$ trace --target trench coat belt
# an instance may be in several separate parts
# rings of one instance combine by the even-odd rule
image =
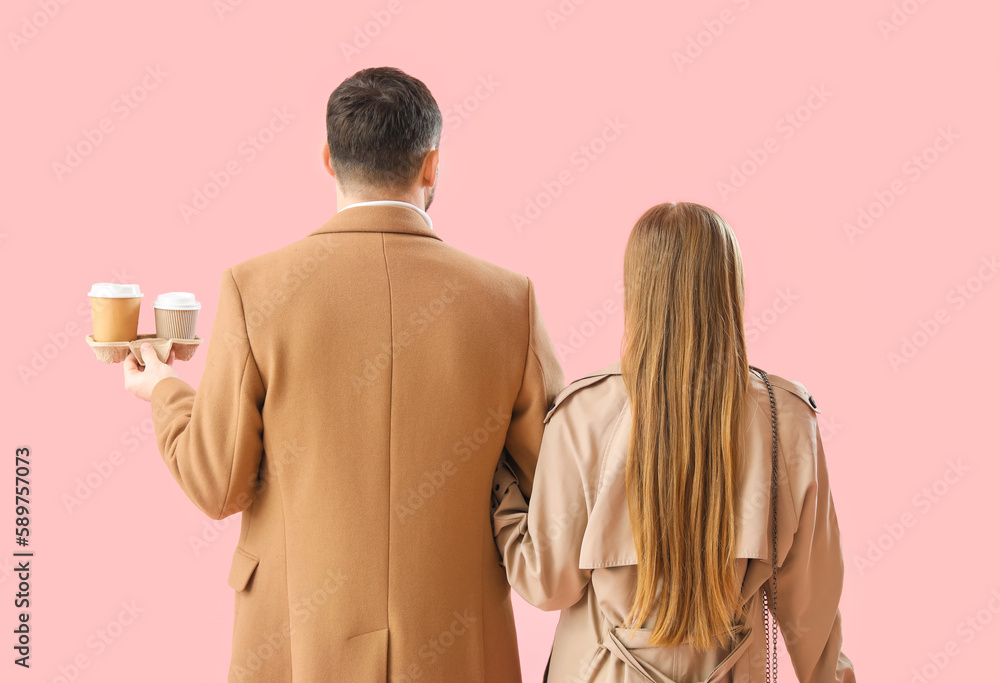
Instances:
[[[609,621],[605,619],[601,646],[608,650],[610,654],[620,660],[630,669],[650,683],[658,683],[658,679],[653,678],[646,667],[635,658],[629,649],[620,639]],[[740,670],[748,670],[744,655],[752,641],[751,634],[752,628],[744,631],[741,639],[734,648],[711,674],[705,683],[718,683],[723,680],[725,674],[736,667]],[[670,680],[661,676],[659,681]]]
[[[612,656],[616,657],[632,670],[640,675],[647,681],[651,683],[656,683],[655,679],[651,677],[643,665],[638,662],[628,649],[617,636],[607,620],[605,619],[604,632],[601,645],[610,652]]]

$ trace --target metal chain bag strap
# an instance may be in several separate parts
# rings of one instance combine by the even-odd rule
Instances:
[[[766,372],[754,366],[749,366],[750,370],[755,371],[763,379],[768,391],[770,404],[772,435],[771,459],[772,463],[771,493],[771,564],[772,568],[770,598],[767,590],[763,590],[763,617],[765,633],[766,667],[765,683],[777,683],[777,641],[778,637],[777,612],[777,568],[778,564],[777,535],[778,518],[777,514],[778,502],[778,437],[776,403],[773,388]]]

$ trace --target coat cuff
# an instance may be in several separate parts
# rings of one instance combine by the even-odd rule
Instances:
[[[507,493],[508,489],[518,483],[516,476],[504,458],[501,458],[496,468],[493,480],[492,495],[492,501],[494,509],[499,505]]]
[[[502,530],[513,525],[520,526],[521,522],[526,522],[528,506],[518,485],[517,478],[507,463],[502,459],[498,465],[494,476],[492,492],[492,505],[494,536],[499,535]]]
[[[154,426],[159,420],[169,416],[170,406],[175,405],[178,400],[195,396],[196,390],[178,377],[169,377],[161,380],[155,384],[150,396]]]
[[[166,377],[157,382],[149,396],[149,402],[155,406],[171,403],[180,398],[194,394],[196,389],[179,377]]]

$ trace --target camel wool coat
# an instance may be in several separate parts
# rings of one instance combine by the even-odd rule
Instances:
[[[228,579],[236,597],[229,681],[296,682],[520,681],[520,671],[509,589],[492,533],[491,484],[502,451],[510,452],[522,486],[529,490],[541,441],[543,417],[563,384],[562,373],[527,278],[446,246],[416,209],[385,204],[347,207],[301,241],[226,269],[204,370],[198,391],[176,377],[156,383],[151,398],[157,443],[167,467],[186,495],[208,516],[218,519],[243,511],[241,528]]]
[[[527,601],[545,610],[562,610],[547,671],[547,683],[764,683],[766,665],[765,632],[762,601],[771,577],[771,419],[769,394],[763,379],[752,372],[745,404],[746,428],[736,510],[736,552],[746,616],[738,619],[736,636],[730,645],[700,652],[687,645],[664,647],[649,645],[655,611],[639,629],[622,628],[635,596],[637,555],[630,524],[625,479],[632,414],[619,363],[567,386],[549,414],[529,503],[525,499],[516,475],[501,462],[494,481],[495,532],[511,585]],[[853,665],[841,650],[843,640],[839,604],[843,581],[843,560],[815,402],[802,384],[769,374],[775,397],[778,427],[777,619],[795,674],[782,668],[778,680],[806,683],[856,683]]]

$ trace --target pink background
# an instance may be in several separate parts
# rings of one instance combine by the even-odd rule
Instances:
[[[997,195],[997,4],[967,0],[816,3],[756,0],[654,3],[565,0],[496,3],[384,0],[334,4],[254,1],[161,3],[10,0],[2,10],[4,107],[0,263],[4,296],[3,493],[0,528],[13,531],[13,452],[19,444],[32,447],[32,669],[13,667],[11,537],[0,557],[0,679],[31,681],[222,681],[230,653],[233,594],[225,582],[239,520],[212,524],[187,501],[164,468],[150,435],[149,408],[122,389],[121,367],[97,363],[86,343],[88,285],[120,276],[146,292],[139,331],[153,331],[152,298],[162,291],[193,290],[204,303],[199,334],[209,336],[223,268],[306,235],[335,212],[335,187],[320,165],[326,97],[341,80],[363,66],[397,65],[428,83],[447,118],[439,188],[431,213],[444,241],[532,277],[569,380],[616,359],[622,325],[618,289],[625,239],[641,211],[660,201],[695,201],[714,207],[735,227],[745,256],[752,362],[807,386],[820,405],[830,474],[843,532],[845,649],[866,681],[953,681],[994,677],[1000,599],[995,519],[998,296],[996,224],[980,201]],[[517,604],[524,680],[539,681],[556,616]],[[188,222],[179,209],[232,161],[241,171]],[[295,117],[250,159],[239,148],[271,120],[275,107]],[[205,362],[202,350],[178,372],[196,386]],[[726,189],[736,165],[750,172],[742,187]],[[847,234],[862,209],[875,217],[856,234]],[[531,201],[542,207],[525,226],[515,223]],[[142,611],[121,621],[123,601]],[[53,165],[80,162],[64,174]]]

